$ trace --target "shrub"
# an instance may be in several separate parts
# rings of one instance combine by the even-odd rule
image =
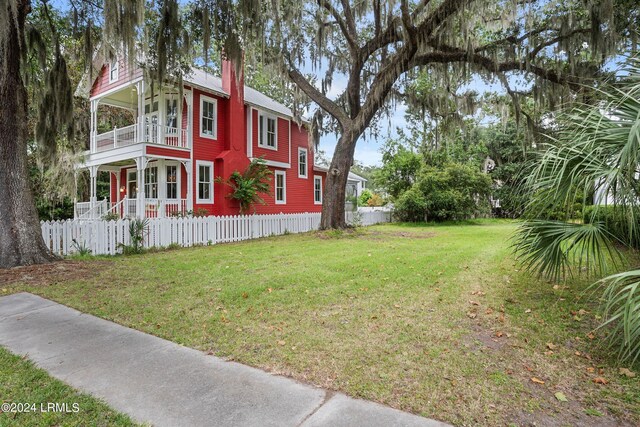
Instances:
[[[270,184],[272,173],[266,164],[265,159],[259,158],[251,161],[246,170],[242,174],[238,171],[234,171],[226,181],[220,177],[216,179],[216,182],[222,183],[230,187],[232,191],[227,197],[239,202],[239,214],[245,214],[252,210],[255,212],[255,204],[266,204],[260,194],[268,194],[270,190]]]
[[[623,243],[637,249],[640,248],[640,237],[632,230],[640,230],[638,222],[640,218],[637,212],[632,213],[632,210],[624,210],[619,207],[611,206],[587,206],[583,212],[583,220],[584,224],[591,223],[601,222],[609,232]],[[631,227],[633,220],[638,225]]]
[[[131,220],[129,226],[130,243],[128,245],[120,244],[124,255],[138,254],[144,252],[144,238],[146,234],[149,221],[148,219],[143,219],[137,218]]]
[[[120,219],[120,215],[116,212],[110,212],[104,215],[103,215],[102,219],[106,221],[116,221]]]
[[[367,205],[370,207],[374,207],[383,206],[385,203],[384,199],[378,194],[376,193],[372,195],[372,197],[368,199]]]
[[[412,222],[424,221],[426,217],[427,207],[427,202],[423,194],[417,186],[414,186],[403,193],[396,201],[395,206],[394,215],[398,220]]]
[[[373,193],[369,190],[368,189],[364,189],[358,199],[358,206],[369,206],[368,201],[373,197]]]

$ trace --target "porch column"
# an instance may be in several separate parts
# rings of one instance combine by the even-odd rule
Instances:
[[[89,166],[90,180],[90,206],[92,210],[95,207],[97,199],[97,182],[98,166]]]
[[[145,156],[141,156],[136,159],[137,171],[137,179],[138,189],[137,194],[136,213],[139,218],[143,218],[146,216],[145,207],[146,209],[145,196],[145,179],[144,175],[148,160]]]
[[[187,136],[187,140],[186,145],[189,149],[193,147],[193,128],[194,130],[193,121],[193,90],[190,90],[187,94]]]
[[[92,100],[90,104],[90,115],[91,115],[90,119],[91,123],[90,130],[90,152],[95,153],[97,150],[97,118],[98,100]]]
[[[193,211],[194,207],[193,203],[194,199],[193,196],[193,190],[192,167],[192,161],[182,161],[182,163],[185,168],[186,172],[187,184],[186,207],[187,211]]]
[[[144,109],[145,103],[145,84],[144,80],[142,80],[136,84],[136,88],[138,97],[137,125],[136,129],[137,131],[137,138],[136,142],[140,142],[144,141],[145,137]]]

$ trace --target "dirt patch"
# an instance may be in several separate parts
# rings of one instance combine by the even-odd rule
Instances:
[[[0,285],[4,286],[20,284],[44,286],[60,282],[66,282],[94,276],[104,269],[109,263],[108,261],[79,261],[63,260],[51,263],[11,268],[7,269],[0,269]]]

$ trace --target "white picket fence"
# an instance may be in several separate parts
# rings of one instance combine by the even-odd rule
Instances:
[[[149,219],[144,238],[144,247],[165,247],[174,244],[186,247],[197,245],[209,245],[227,242],[233,242],[269,236],[312,231],[319,228],[321,213],[303,213],[301,214],[287,214],[230,216],[188,217],[181,218],[173,217]],[[86,248],[94,255],[115,255],[121,251],[121,246],[130,244],[129,226],[131,219],[122,219],[117,221],[91,220],[41,221],[41,227],[45,243],[53,253],[60,255],[68,255],[78,252],[80,248]],[[362,225],[370,225],[390,221],[390,212],[371,212],[361,213],[347,212],[346,216],[347,222]]]

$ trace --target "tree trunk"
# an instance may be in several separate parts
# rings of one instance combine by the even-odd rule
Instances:
[[[0,103],[1,111],[0,116],[0,193],[2,198],[0,202],[0,268],[49,262],[56,259],[48,250],[44,243],[29,180],[29,171],[27,161],[28,118],[27,113],[27,93],[21,76],[21,49],[25,49],[24,31],[25,19],[30,10],[30,2],[26,0],[17,0],[16,17],[11,5],[14,1],[2,2],[7,10],[0,12],[7,15],[8,28],[0,28],[5,34],[0,37]]]
[[[349,131],[344,131],[337,144],[326,178],[323,200],[323,204],[320,229],[343,229],[347,227],[345,216],[346,188],[349,171],[352,164],[356,145],[359,135],[357,132]]]

